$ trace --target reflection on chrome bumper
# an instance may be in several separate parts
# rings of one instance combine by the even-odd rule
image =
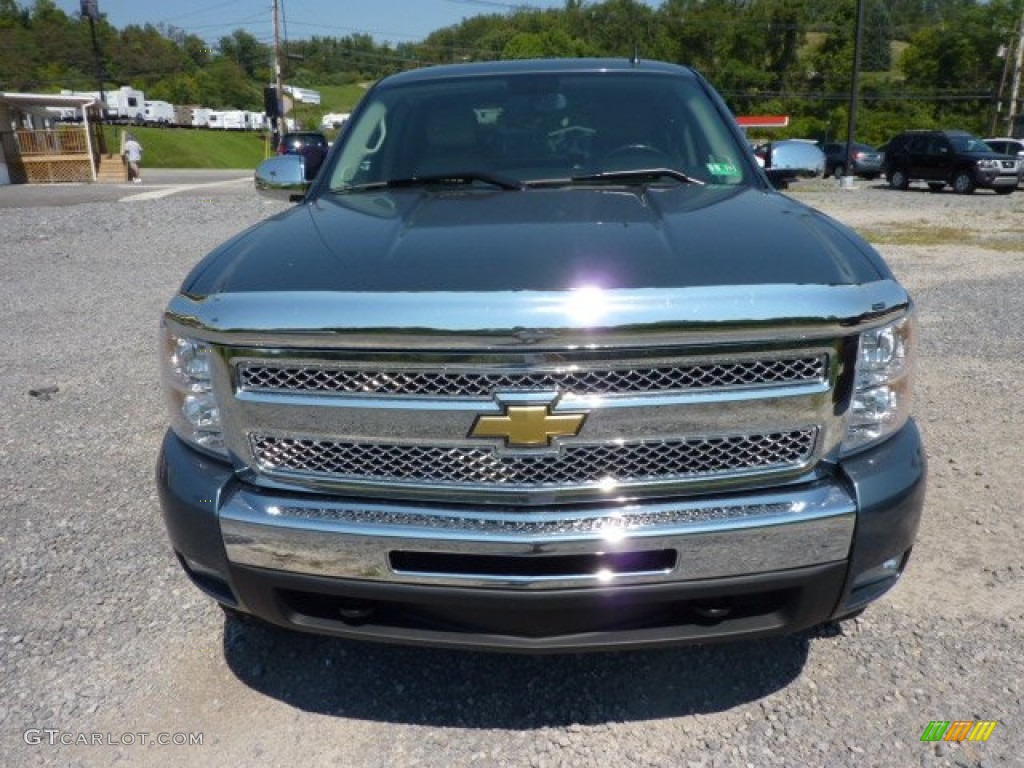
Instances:
[[[441,507],[277,498],[247,490],[237,490],[220,511],[221,526],[228,557],[234,563],[294,573],[398,583],[543,589],[576,586],[686,581],[763,573],[840,561],[848,556],[855,525],[855,501],[839,486],[820,484],[806,488],[753,496],[567,509],[445,509]],[[672,553],[669,559],[642,557],[654,553]],[[636,567],[620,566],[630,562],[642,564]]]

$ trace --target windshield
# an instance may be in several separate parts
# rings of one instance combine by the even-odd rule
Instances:
[[[637,175],[638,180],[681,183],[688,179],[707,184],[732,185],[751,183],[744,152],[725,120],[696,81],[688,77],[638,73],[595,73],[494,75],[429,80],[375,89],[347,128],[327,180],[333,191],[419,179],[476,181],[488,177],[511,180],[523,184],[558,181],[623,182],[631,171],[667,170],[673,173]]]

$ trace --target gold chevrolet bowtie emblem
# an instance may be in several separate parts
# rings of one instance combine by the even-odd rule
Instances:
[[[550,414],[549,406],[539,405],[528,406],[508,406],[505,413],[500,416],[479,416],[470,432],[470,437],[503,437],[507,446],[537,446],[550,445],[553,437],[574,436],[579,433],[586,415],[581,413],[558,415]]]

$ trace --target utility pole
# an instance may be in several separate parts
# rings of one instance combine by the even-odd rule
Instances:
[[[994,137],[998,130],[998,126],[1002,109],[1002,102],[1004,95],[1009,70],[1010,60],[1010,55],[1013,45],[1012,39],[1009,46],[1000,45],[996,55],[1004,60],[1004,64],[995,103],[989,134]]]
[[[98,149],[101,154],[107,152],[103,125],[106,109],[104,87],[104,80],[105,70],[94,23],[99,19],[98,0],[81,0],[80,7],[81,15],[88,18],[98,86],[99,98],[99,108],[100,118],[96,129],[97,131]]]
[[[1010,99],[1007,120],[1007,136],[1013,136],[1014,125],[1020,99],[1020,91],[1022,71],[1022,64],[1024,64],[1024,12],[1022,12],[1019,28],[1019,33],[1016,51],[1016,55],[1013,79],[1010,94]]]
[[[272,118],[272,149],[276,151],[282,136],[281,124],[284,119],[283,108],[283,89],[280,48],[279,0],[273,0],[273,36],[274,40],[273,51],[274,86],[278,107],[277,111],[278,115]]]
[[[861,61],[862,36],[864,9],[864,0],[857,0],[856,7],[856,19],[854,53],[849,104],[845,166],[845,171],[841,181],[841,187],[845,189],[853,189],[853,167],[855,152],[854,144],[856,131],[857,109],[859,90],[859,73]]]

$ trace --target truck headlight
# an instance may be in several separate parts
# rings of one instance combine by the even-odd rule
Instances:
[[[188,443],[219,456],[226,457],[227,453],[224,443],[220,411],[213,389],[212,370],[213,351],[209,344],[195,339],[179,336],[162,326],[161,331],[163,380],[170,412],[171,427],[177,435]]]
[[[913,315],[909,314],[893,323],[865,332],[860,335],[853,397],[846,415],[846,433],[841,446],[841,452],[847,454],[888,437],[903,427],[909,418],[912,379],[914,363],[915,331]]]

